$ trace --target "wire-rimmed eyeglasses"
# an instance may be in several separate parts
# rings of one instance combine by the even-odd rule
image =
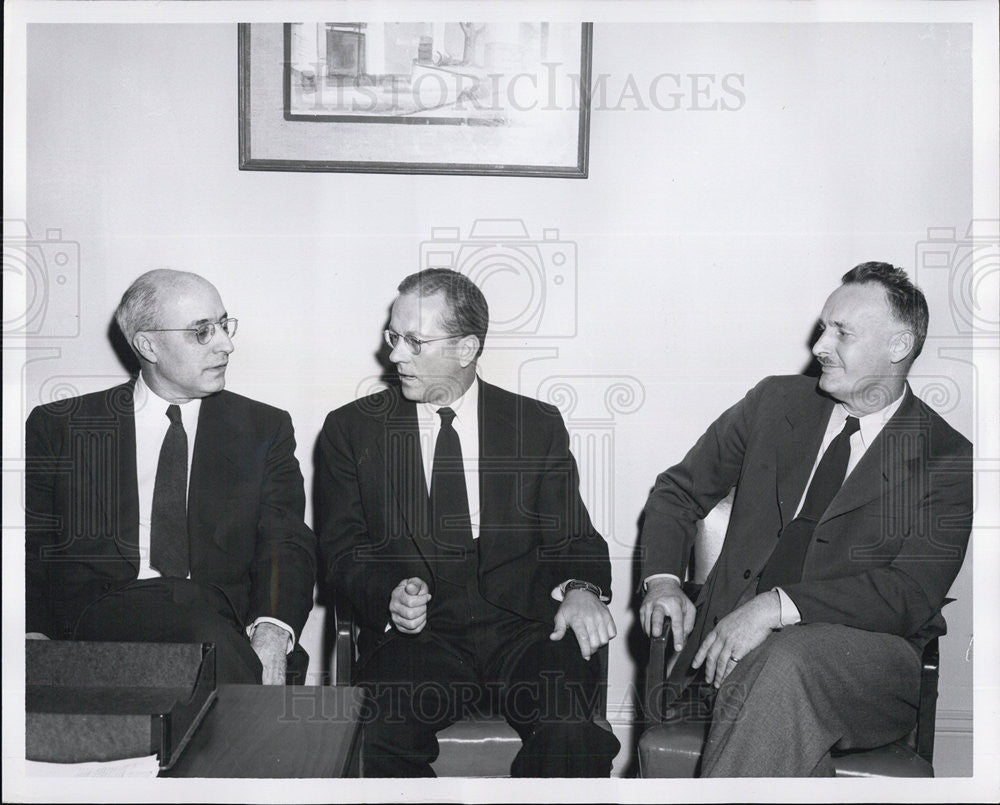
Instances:
[[[236,334],[238,325],[238,319],[234,318],[226,318],[216,322],[211,322],[205,323],[197,327],[187,328],[168,328],[148,329],[142,330],[145,332],[194,332],[199,344],[206,345],[214,338],[216,331],[216,327],[220,327],[231,339]]]
[[[409,334],[402,334],[390,329],[385,329],[383,333],[385,341],[391,349],[395,349],[400,339],[402,339],[411,353],[414,355],[419,355],[424,344],[439,341],[462,337],[462,335],[456,334],[432,338],[422,339],[417,338]]]

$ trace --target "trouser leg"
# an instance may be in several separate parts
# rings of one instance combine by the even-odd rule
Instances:
[[[215,592],[187,579],[148,579],[134,582],[99,599],[82,611],[74,632],[74,640],[137,642],[210,642],[216,645],[216,675],[218,684],[260,684],[262,675],[262,667],[245,634],[228,610],[228,603]]]
[[[832,774],[829,750],[877,747],[906,735],[914,726],[919,695],[920,661],[911,645],[900,637],[831,624],[808,624],[782,629],[744,657],[724,681],[717,695],[708,740],[702,756],[702,776],[729,777],[754,776],[758,777],[801,776]]]
[[[359,682],[368,694],[363,718],[362,775],[366,777],[416,777],[435,776],[430,764],[439,756],[436,732],[455,722],[479,690],[471,658],[463,652],[424,632],[417,635],[396,635],[378,649],[359,672]]]
[[[571,631],[562,641],[554,642],[548,639],[549,628],[539,627],[528,637],[505,682],[502,703],[504,715],[522,737],[522,747],[511,766],[511,775],[517,777],[610,777],[612,762],[621,745],[612,733],[595,724],[593,720],[597,708],[600,682],[596,657],[587,662],[582,658],[576,638]]]

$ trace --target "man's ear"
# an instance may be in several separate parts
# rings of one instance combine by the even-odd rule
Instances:
[[[140,331],[133,336],[132,343],[133,349],[141,358],[151,363],[157,363],[158,359],[154,343],[147,332]]]
[[[465,336],[459,341],[458,348],[458,358],[460,365],[464,368],[468,366],[475,361],[479,350],[480,342],[478,336],[470,334]]]
[[[898,332],[892,336],[889,345],[889,349],[890,359],[892,363],[898,363],[906,359],[912,353],[915,343],[915,339],[913,333],[907,330]]]

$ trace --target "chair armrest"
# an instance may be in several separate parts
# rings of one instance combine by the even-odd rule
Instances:
[[[919,708],[916,732],[916,753],[928,763],[933,764],[933,755],[936,719],[936,705],[938,694],[939,670],[939,649],[938,638],[934,637],[925,647],[922,659]]]
[[[664,688],[663,684],[666,677],[666,661],[669,642],[666,634],[669,634],[669,618],[664,625],[664,636],[650,638],[649,658],[646,669],[643,708],[645,718],[647,723],[661,722],[663,718],[663,711],[662,704]]]
[[[338,592],[335,598],[335,611],[336,633],[334,651],[334,684],[338,686],[349,686],[351,682],[353,666],[355,655],[355,633],[353,617],[353,609],[347,598]]]

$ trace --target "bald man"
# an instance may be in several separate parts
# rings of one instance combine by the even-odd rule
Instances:
[[[161,269],[142,274],[125,292],[114,317],[142,367],[138,378],[108,390],[38,406],[28,415],[26,439],[26,626],[29,637],[84,640],[180,642],[211,642],[216,645],[218,682],[285,684],[289,653],[295,652],[294,666],[303,673],[308,660],[297,641],[311,607],[315,572],[315,538],[304,522],[304,493],[289,413],[223,390],[238,320],[230,317],[215,287],[197,274]]]

